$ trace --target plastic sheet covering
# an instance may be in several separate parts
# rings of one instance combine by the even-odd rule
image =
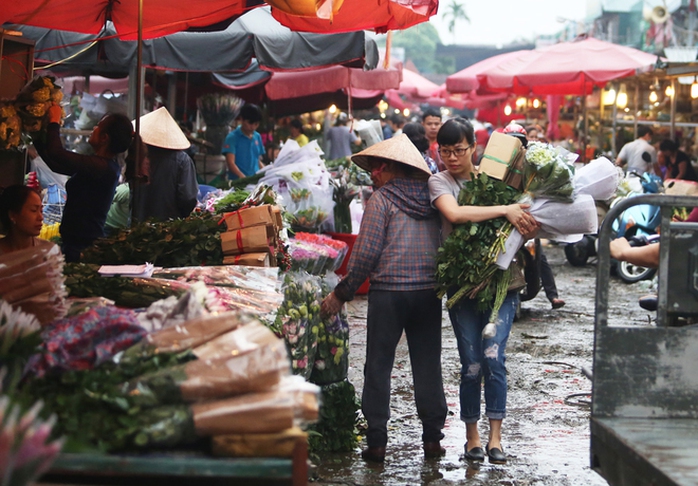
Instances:
[[[213,360],[236,355],[248,353],[266,345],[273,345],[279,341],[272,331],[257,320],[253,320],[250,322],[241,326],[234,330],[221,335],[202,345],[194,349],[193,352],[200,360]]]
[[[178,352],[199,346],[222,334],[232,330],[249,321],[250,317],[234,312],[227,312],[221,314],[205,316],[190,320],[182,324],[165,328],[150,334],[140,343],[128,349],[119,359],[128,361],[141,359],[159,353]]]
[[[167,268],[159,268],[154,271],[153,277],[173,279],[189,282],[202,281],[208,285],[221,286],[272,292],[279,290],[280,285],[278,279],[279,268],[275,267],[260,267],[224,265],[220,266],[185,267]]]
[[[282,376],[290,374],[290,368],[285,343],[276,337],[276,341],[263,345],[242,354],[229,354],[224,357],[207,360],[195,360],[181,365],[168,368],[136,378],[122,386],[122,392],[130,397],[136,405],[149,407],[186,402],[195,402],[205,400],[226,398],[241,394],[268,390],[279,382]]]
[[[296,411],[296,417],[301,424],[305,424],[317,421],[319,417],[319,412],[321,392],[320,387],[316,385],[303,380],[299,375],[284,376],[275,388],[276,390],[290,394],[292,397]]]
[[[55,245],[47,246],[42,245],[10,253],[0,256],[0,296],[8,303],[19,307],[27,313],[35,315],[43,325],[66,315],[67,310],[63,271],[64,260],[59,248]]]

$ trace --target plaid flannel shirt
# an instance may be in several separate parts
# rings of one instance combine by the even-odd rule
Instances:
[[[435,287],[435,256],[440,244],[440,221],[437,213],[427,219],[417,220],[409,216],[383,194],[379,188],[369,199],[363,217],[358,237],[352,250],[346,276],[336,287],[335,295],[343,301],[351,301],[356,291],[369,276],[372,290],[407,291],[431,289]]]

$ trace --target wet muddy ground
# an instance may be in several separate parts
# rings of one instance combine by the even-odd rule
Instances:
[[[458,353],[447,313],[443,313],[443,349],[442,358],[445,390],[449,411],[442,443],[448,452],[439,460],[424,460],[421,447],[421,428],[414,406],[410,366],[404,337],[399,346],[393,371],[391,413],[386,460],[384,466],[365,463],[358,455],[365,442],[352,453],[323,455],[314,471],[315,483],[327,485],[419,485],[442,486],[458,484],[516,486],[533,485],[592,486],[608,484],[589,465],[589,426],[591,381],[582,373],[582,368],[592,369],[594,310],[596,267],[593,261],[584,268],[572,267],[566,262],[562,246],[546,246],[545,252],[555,274],[560,297],[566,301],[566,306],[557,310],[552,309],[542,290],[535,299],[522,303],[522,316],[514,324],[507,348],[508,388],[508,414],[503,427],[503,443],[510,462],[502,467],[484,462],[478,469],[470,468],[464,458],[465,426],[459,419],[458,389],[459,377]],[[638,307],[637,298],[647,292],[648,282],[628,285],[612,277],[609,307],[609,324],[650,325],[650,314]],[[350,304],[351,344],[349,378],[360,394],[362,388],[366,333],[366,300],[363,296]],[[488,423],[484,420],[479,423],[481,435],[486,440]]]

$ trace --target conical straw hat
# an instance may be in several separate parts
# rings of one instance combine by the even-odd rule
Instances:
[[[189,148],[191,144],[176,122],[165,107],[161,107],[155,111],[142,116],[140,120],[140,136],[145,144],[166,149],[177,150],[183,150]]]
[[[370,172],[370,159],[375,158],[393,161],[422,170],[422,171],[431,176],[431,172],[421,153],[404,133],[373,145],[362,151],[352,156],[350,159],[360,167]]]

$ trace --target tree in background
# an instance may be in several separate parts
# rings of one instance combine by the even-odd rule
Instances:
[[[437,29],[429,22],[423,22],[408,29],[400,31],[393,32],[392,46],[397,47],[402,47],[405,51],[405,60],[411,60],[421,73],[433,73],[435,69],[436,46],[441,42],[439,36]],[[384,40],[382,42],[384,46]]]
[[[453,35],[454,43],[455,45],[456,41],[455,29],[458,21],[465,21],[469,22],[470,20],[466,13],[464,6],[456,0],[451,0],[450,4],[448,4],[445,11],[443,15],[444,20],[448,20],[448,31]]]

